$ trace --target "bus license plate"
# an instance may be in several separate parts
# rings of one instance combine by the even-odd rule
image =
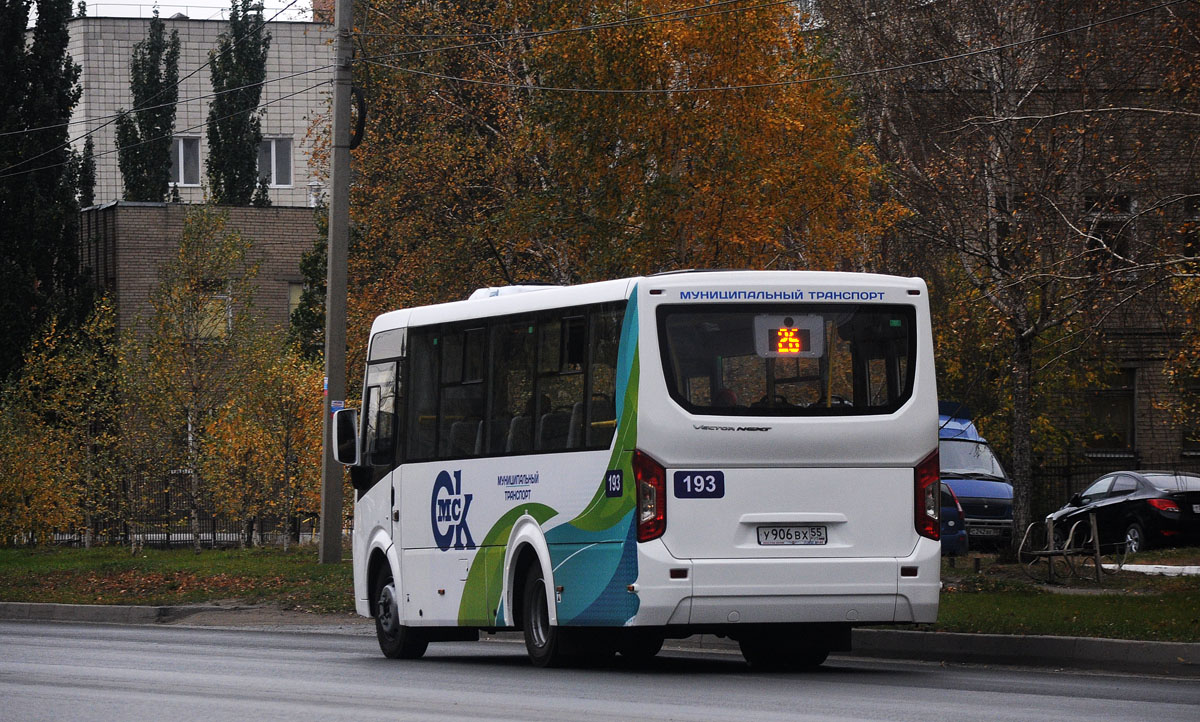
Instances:
[[[822,525],[811,525],[807,526],[757,526],[758,541],[759,545],[825,545],[827,541],[826,527]]]

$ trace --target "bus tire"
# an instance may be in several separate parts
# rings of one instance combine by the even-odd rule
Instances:
[[[387,564],[383,564],[378,570],[374,586],[374,616],[377,639],[381,650],[385,657],[392,659],[416,659],[422,657],[427,649],[428,643],[416,629],[400,624],[397,593],[392,575]]]
[[[567,661],[565,634],[563,628],[550,624],[545,578],[540,566],[536,563],[531,565],[527,571],[523,588],[522,624],[527,652],[530,659],[535,666],[548,668],[563,666]]]

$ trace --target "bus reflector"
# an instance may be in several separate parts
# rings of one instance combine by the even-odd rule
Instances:
[[[666,520],[666,477],[665,468],[648,455],[636,449],[633,453],[632,465],[637,491],[637,536],[639,542],[649,541],[664,535]]]
[[[918,534],[933,540],[940,540],[940,465],[939,452],[935,449],[917,465],[914,471],[915,501],[915,527]]]

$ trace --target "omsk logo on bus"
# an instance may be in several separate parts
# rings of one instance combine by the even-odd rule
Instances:
[[[435,542],[440,549],[446,551],[452,547],[457,550],[476,548],[467,523],[467,518],[473,495],[461,493],[461,470],[453,471],[453,478],[450,472],[442,470],[434,483],[431,504],[431,514],[432,530]]]

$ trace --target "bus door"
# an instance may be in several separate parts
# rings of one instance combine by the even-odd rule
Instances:
[[[395,487],[399,475],[393,473],[396,467],[398,431],[398,401],[399,397],[398,364],[395,360],[368,363],[362,404],[363,414],[362,468],[357,472],[369,476],[367,487],[359,490],[358,525],[370,536],[376,528],[385,530],[389,538],[396,538],[393,524],[397,522],[400,500],[399,489]]]

